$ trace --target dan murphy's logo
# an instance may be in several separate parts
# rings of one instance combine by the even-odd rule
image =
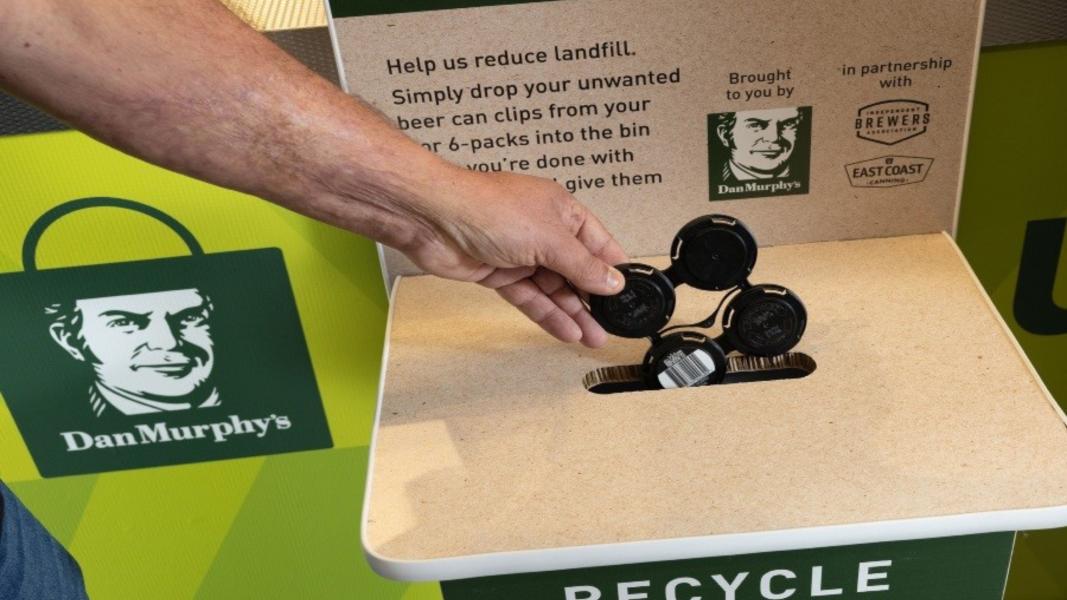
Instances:
[[[44,310],[55,319],[48,329],[52,339],[74,360],[84,364],[91,374],[92,380],[88,393],[92,413],[98,417],[111,409],[129,415],[175,411],[218,406],[220,402],[219,392],[213,381],[214,347],[210,325],[214,310],[209,298],[198,289],[184,289],[109,297],[76,299],[72,302],[52,304]]]
[[[0,350],[0,390],[39,469],[44,477],[330,447],[331,441],[281,252],[270,248],[206,255],[190,232],[168,215],[138,202],[108,198],[90,198],[69,202],[46,213],[28,230],[23,249],[25,272],[0,275],[0,331],[5,331],[6,343]],[[76,211],[97,207],[125,208],[146,214],[168,225],[189,245],[191,256],[42,270],[36,269],[35,248],[45,229],[58,218]]]
[[[929,104],[914,100],[903,100],[899,99],[879,102],[862,107],[858,111],[855,123],[856,134],[859,138],[886,145],[893,145],[921,135],[927,131],[931,118]]]
[[[722,200],[798,194],[807,194],[809,187],[810,153],[812,107],[788,107],[780,108],[708,114],[708,141],[710,200]]]

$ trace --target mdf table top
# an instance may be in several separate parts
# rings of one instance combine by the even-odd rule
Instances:
[[[403,278],[396,284],[364,517],[364,545],[377,568],[403,578],[463,576],[522,570],[514,564],[482,568],[464,559],[541,557],[553,568],[594,565],[609,549],[654,550],[649,556],[668,558],[857,541],[942,535],[1067,523],[1067,434],[1062,417],[947,234],[762,247],[751,281],[783,284],[799,294],[810,312],[807,332],[796,350],[813,356],[819,367],[808,378],[596,396],[582,388],[582,375],[600,366],[639,363],[648,341],[613,338],[605,349],[593,350],[554,341],[486,288],[424,276]],[[700,320],[718,303],[719,294],[680,288],[674,324]],[[445,573],[389,567],[436,563],[465,567]]]

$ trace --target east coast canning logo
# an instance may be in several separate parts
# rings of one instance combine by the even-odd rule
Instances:
[[[886,145],[894,145],[926,133],[931,121],[930,107],[927,103],[914,100],[897,99],[883,101],[867,105],[858,109],[855,121],[855,130],[858,138]]]
[[[898,187],[904,185],[920,183],[924,181],[935,159],[930,158],[906,156],[884,156],[845,165],[846,172],[853,187],[876,188]]]
[[[41,474],[46,477],[193,462],[330,447],[332,442],[282,254],[276,247],[207,254],[183,226],[154,208],[128,200],[92,198],[61,205],[40,218],[28,232],[24,248],[25,272],[0,273],[0,327],[8,343],[0,348],[0,391]],[[126,208],[158,218],[175,230],[189,245],[191,256],[37,270],[33,252],[45,228],[54,220],[73,211],[100,206]]]

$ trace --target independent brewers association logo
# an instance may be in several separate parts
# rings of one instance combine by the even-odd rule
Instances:
[[[41,473],[48,477],[330,447],[332,443],[281,251],[269,248],[206,254],[189,231],[166,214],[141,203],[111,198],[88,198],[58,206],[41,217],[28,231],[24,245],[25,272],[0,274],[0,330],[5,332],[6,344],[0,347],[0,390]],[[33,254],[46,226],[64,215],[94,207],[124,208],[146,214],[169,225],[189,246],[190,256],[38,270]]]
[[[864,106],[859,109],[855,121],[856,136],[862,139],[886,145],[893,145],[920,136],[926,132],[931,120],[930,108],[927,103],[914,100],[897,99],[882,101]]]

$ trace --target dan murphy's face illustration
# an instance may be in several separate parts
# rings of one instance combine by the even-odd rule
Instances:
[[[720,135],[731,149],[731,157],[734,162],[750,170],[765,174],[774,174],[785,168],[795,146],[800,115],[798,108],[785,108],[768,110],[746,111],[736,113],[736,120],[730,131],[720,131]]]
[[[53,336],[72,333],[79,339],[59,341],[75,358],[92,364],[98,383],[124,394],[159,401],[181,401],[204,385],[212,372],[214,356],[210,325],[211,304],[206,297],[194,288],[151,293],[95,298],[79,299],[73,304],[81,326],[74,332],[53,332]]]

